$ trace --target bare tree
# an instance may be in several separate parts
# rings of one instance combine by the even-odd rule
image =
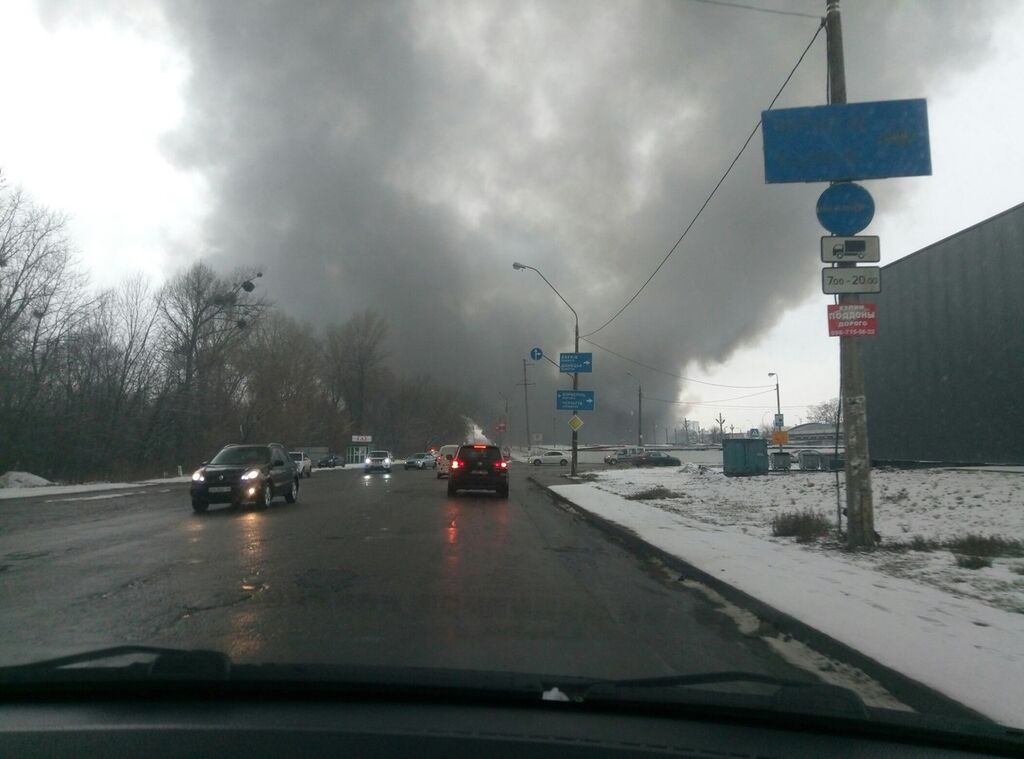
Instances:
[[[245,338],[246,330],[252,328],[269,305],[253,294],[253,280],[260,275],[251,271],[241,271],[229,280],[222,279],[206,264],[197,262],[166,284],[159,296],[159,312],[164,345],[165,367],[175,391],[171,408],[175,431],[174,452],[180,462],[188,461],[227,434],[224,404],[232,399],[231,387],[225,392],[225,385],[240,386],[240,379],[229,355]],[[200,435],[199,419],[205,423]]]
[[[364,431],[375,404],[381,397],[375,386],[384,376],[383,366],[387,355],[384,350],[384,342],[390,329],[386,320],[371,309],[352,316],[344,325],[330,327],[326,330],[324,351],[325,355],[327,385],[330,397],[335,404],[343,404],[348,411],[352,429],[356,431]]]
[[[815,404],[807,407],[807,418],[809,422],[815,422],[835,425],[839,416],[840,406],[840,399],[836,397],[818,404]]]

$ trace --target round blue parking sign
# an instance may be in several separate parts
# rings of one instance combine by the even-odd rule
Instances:
[[[544,354],[540,347],[536,347],[531,350],[530,355],[532,360],[536,361],[542,359]]]
[[[868,226],[873,217],[875,208],[873,199],[868,191],[860,185],[849,182],[842,182],[830,186],[822,193],[817,202],[816,209],[817,218],[825,229],[838,236],[851,236],[857,234]]]

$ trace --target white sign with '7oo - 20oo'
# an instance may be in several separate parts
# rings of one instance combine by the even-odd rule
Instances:
[[[873,267],[826,268],[822,269],[822,291],[826,294],[871,293],[877,293],[881,291],[881,282],[880,267]]]

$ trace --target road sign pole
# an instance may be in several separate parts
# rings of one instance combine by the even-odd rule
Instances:
[[[572,430],[571,470],[571,476],[575,477],[577,473],[578,453],[578,430],[574,427]],[[579,354],[579,327],[577,318],[575,325],[575,341],[574,350],[576,354]],[[573,372],[573,391],[578,390],[578,372]]]
[[[845,449],[845,469],[848,530],[848,547],[853,548],[874,548],[875,541],[866,404],[860,337],[844,336],[840,338],[840,361]],[[839,0],[826,0],[826,36],[830,99],[830,104],[846,104],[846,85]],[[838,301],[842,305],[855,305],[859,303],[860,295],[841,294]],[[856,265],[844,262],[836,265],[843,268]]]

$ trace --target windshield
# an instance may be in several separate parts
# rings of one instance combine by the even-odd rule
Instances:
[[[6,0],[2,9],[6,107],[0,141],[0,667],[120,643],[220,650],[234,661],[512,673],[616,679],[736,672],[842,687],[880,710],[1024,725],[1024,213],[1018,92],[1024,71],[1024,2],[798,0],[527,0],[340,0],[332,3]]]
[[[270,454],[267,446],[238,446],[222,449],[210,462],[211,464],[224,465],[259,463],[265,463],[270,461]]]

